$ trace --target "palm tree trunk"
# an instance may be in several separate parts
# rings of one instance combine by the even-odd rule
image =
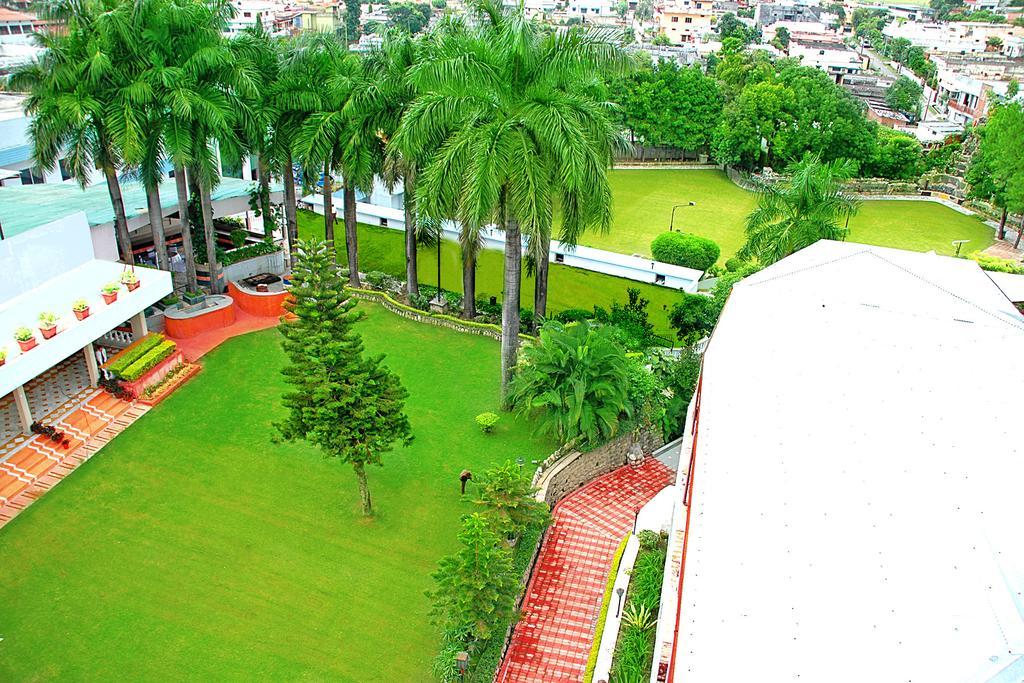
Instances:
[[[269,195],[269,166],[266,161],[265,154],[259,154],[257,160],[257,171],[259,176],[258,180],[260,191],[261,210],[264,226],[264,232],[267,237],[272,236],[274,228],[273,217]]]
[[[169,263],[159,190],[159,186],[146,188],[148,216],[150,220],[150,225],[156,253],[158,269],[169,270]]]
[[[325,164],[323,188],[325,229],[325,239],[328,245],[330,255],[333,262],[336,262],[336,253],[334,245],[335,236],[334,229],[333,186],[331,179],[330,168],[329,164]]]
[[[200,202],[207,259],[207,264],[210,275],[210,292],[216,294],[221,293],[221,284],[219,279],[220,269],[216,252],[216,235],[213,222],[212,203],[208,186],[200,178],[199,187]]]
[[[510,380],[516,361],[519,339],[520,315],[521,263],[522,256],[521,233],[517,218],[506,215],[507,209],[503,192],[500,213],[504,219],[505,233],[504,283],[503,290],[501,350],[501,395],[503,403],[507,403]]]
[[[115,234],[119,252],[122,261],[128,264],[134,263],[131,239],[128,228],[123,199],[116,171],[113,167],[104,166],[102,170],[106,179],[108,190],[115,216]]]
[[[1015,240],[1014,246],[1015,250],[1019,248],[1021,241],[1022,233],[1024,233],[1024,217],[1022,217],[1020,224],[1018,227],[1017,236]]]
[[[535,255],[536,269],[534,287],[534,323],[533,328],[535,332],[542,318],[546,318],[546,310],[548,294],[548,282],[550,267],[549,259],[550,247],[550,234],[542,237]]]
[[[198,291],[198,286],[195,257],[189,221],[188,202],[188,190],[185,167],[175,164],[174,169],[181,236],[182,242],[181,247],[186,266],[186,286],[188,291],[193,292]]]
[[[344,205],[344,220],[347,256],[348,267],[350,272],[349,280],[352,287],[360,287],[358,255],[358,241],[356,217],[356,199],[355,188],[346,181],[343,188]]]
[[[476,316],[475,301],[476,254],[469,251],[463,247],[462,251],[463,269],[463,292],[464,296],[463,305],[463,317],[468,320],[472,319]]]
[[[353,467],[356,475],[359,488],[361,502],[363,515],[368,517],[373,515],[371,498],[369,492],[367,479],[364,462],[353,462]]]
[[[1005,226],[1007,218],[1008,213],[1008,209],[1005,207],[1003,207],[997,231],[997,239],[1001,240],[1005,239]]]
[[[403,205],[405,221],[405,245],[407,292],[410,295],[419,294],[418,277],[415,201],[415,177],[414,172],[410,170],[403,177],[404,198]]]
[[[296,197],[291,155],[289,151],[283,163],[282,171],[284,182],[284,212],[290,258],[290,263],[294,264],[298,241],[297,224]]]

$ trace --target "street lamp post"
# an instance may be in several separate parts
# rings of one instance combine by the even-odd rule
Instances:
[[[622,601],[625,590],[622,586],[616,589],[616,593],[618,598],[618,600],[616,615],[617,619],[621,614]]]
[[[695,206],[695,202],[691,201],[687,203],[677,204],[673,206],[671,211],[670,226],[670,231],[674,231],[674,217],[676,209],[680,207]]]
[[[955,256],[959,257],[962,245],[967,243],[971,240],[954,240],[951,244],[955,247],[956,251],[955,252]]]
[[[464,678],[468,668],[469,653],[466,651],[459,651],[456,656],[456,662],[460,678],[460,679]]]

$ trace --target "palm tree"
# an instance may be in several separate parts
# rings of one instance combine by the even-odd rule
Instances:
[[[848,233],[848,219],[857,213],[860,202],[842,190],[841,181],[852,176],[854,168],[851,162],[842,160],[824,163],[817,154],[809,154],[790,168],[791,179],[782,186],[763,186],[760,191],[758,206],[746,219],[746,242],[736,255],[743,259],[755,259],[763,265],[771,264],[822,239],[844,240]]]
[[[46,16],[61,21],[66,29],[60,33],[36,34],[34,38],[43,51],[38,59],[16,69],[11,77],[10,88],[29,92],[24,108],[32,118],[29,129],[35,162],[44,169],[53,169],[63,155],[69,171],[83,189],[91,182],[93,169],[98,168],[104,175],[114,214],[115,235],[122,260],[128,264],[134,261],[118,174],[123,162],[111,132],[112,119],[118,119],[114,98],[118,86],[123,83],[124,75],[112,51],[108,33],[102,29],[103,22],[114,5],[106,0],[89,2],[59,3],[46,7]]]
[[[591,225],[606,229],[610,222],[610,195],[606,173],[614,146],[625,144],[592,87],[602,76],[627,70],[632,61],[617,44],[614,33],[575,28],[555,33],[525,19],[522,10],[507,11],[497,2],[485,0],[476,6],[481,18],[476,29],[455,20],[443,25],[427,45],[425,57],[410,70],[410,79],[419,92],[396,136],[400,149],[437,149],[420,175],[418,185],[419,209],[432,215],[460,220],[469,237],[487,223],[496,223],[506,232],[502,327],[502,396],[506,395],[518,347],[523,234],[546,246],[555,205],[562,207],[562,231],[570,241]],[[475,269],[475,254],[464,249],[464,268]],[[464,291],[465,298],[473,298],[474,291]]]
[[[405,222],[405,245],[407,293],[419,294],[417,262],[417,222],[415,200],[418,159],[424,156],[425,150],[420,149],[400,150],[392,142],[401,120],[416,95],[408,79],[409,71],[417,61],[418,51],[416,40],[403,30],[389,30],[384,35],[380,46],[370,51],[364,60],[367,88],[359,93],[356,102],[363,110],[362,115],[374,118],[379,134],[386,143],[381,175],[391,192],[401,182],[403,190],[403,206]]]

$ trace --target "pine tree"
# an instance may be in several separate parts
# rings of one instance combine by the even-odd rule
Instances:
[[[300,242],[292,275],[291,300],[284,305],[291,315],[282,318],[279,328],[284,338],[282,345],[290,362],[282,372],[293,390],[283,396],[283,404],[288,410],[288,418],[275,425],[285,440],[303,439],[321,449],[326,456],[338,458],[352,465],[357,477],[364,516],[373,514],[365,469],[367,465],[382,465],[381,457],[397,442],[407,445],[413,440],[409,421],[403,410],[407,393],[396,376],[382,364],[383,356],[365,356],[361,337],[353,328],[365,315],[354,310],[357,302],[344,288],[344,282],[323,241]]]
[[[435,623],[444,629],[448,637],[460,638],[464,641],[476,639],[485,640],[492,637],[495,624],[504,622],[512,616],[515,608],[515,594],[519,582],[514,572],[510,550],[492,529],[486,517],[478,512],[466,517],[458,537],[461,547],[455,554],[442,559],[433,577],[437,584],[436,590],[426,593],[433,603],[431,613]]]
[[[494,529],[499,533],[510,539],[516,538],[530,527],[547,525],[550,517],[548,506],[534,497],[536,490],[532,485],[531,478],[521,467],[507,460],[504,464],[494,466],[486,472],[481,483],[478,504],[485,507]]]

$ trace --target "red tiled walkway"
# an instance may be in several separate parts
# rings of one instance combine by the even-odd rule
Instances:
[[[246,312],[235,306],[235,322],[228,326],[211,330],[189,338],[180,339],[169,337],[174,340],[187,359],[194,362],[226,340],[242,334],[274,327],[279,323],[279,319],[275,317],[267,317],[255,316]]]
[[[522,620],[517,624],[507,654],[496,679],[498,683],[563,683],[582,680],[586,666],[613,556],[621,540],[632,528],[636,512],[674,479],[672,471],[654,458],[648,458],[638,467],[623,467],[590,483],[561,501],[554,509],[554,522],[547,535],[524,600]]]

